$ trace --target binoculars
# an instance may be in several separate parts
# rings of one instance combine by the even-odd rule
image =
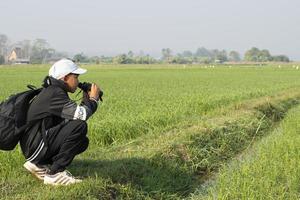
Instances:
[[[78,85],[79,88],[85,92],[88,93],[91,89],[92,84],[87,82],[83,82],[82,84],[81,81]],[[100,101],[104,101],[102,99],[103,93],[104,92],[100,90],[99,95],[99,96]]]

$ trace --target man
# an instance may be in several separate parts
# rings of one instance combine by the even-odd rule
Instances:
[[[96,84],[92,84],[90,92],[88,94],[84,92],[82,103],[78,105],[68,97],[68,92],[74,93],[77,88],[79,82],[78,78],[80,74],[84,74],[86,70],[78,67],[75,63],[68,59],[63,59],[53,64],[49,71],[49,75],[44,82],[44,88],[40,93],[33,101],[30,106],[27,115],[27,122],[35,122],[25,132],[20,141],[21,148],[27,161],[24,165],[26,169],[46,184],[55,185],[67,185],[81,182],[81,180],[74,177],[65,168],[71,163],[75,156],[83,152],[87,149],[89,141],[87,137],[87,125],[86,121],[96,110],[98,105],[100,88]]]

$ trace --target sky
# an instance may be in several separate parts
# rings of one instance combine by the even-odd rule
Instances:
[[[268,49],[272,55],[284,54],[295,60],[300,60],[300,0],[147,0],[56,0],[47,1],[43,0],[0,0],[0,33],[8,36],[10,40],[15,42],[27,39],[33,40],[37,38],[46,39],[52,48],[73,54],[82,52],[89,56],[98,55],[105,55],[109,56],[127,52],[131,50],[135,53],[142,51],[155,57],[160,57],[162,48],[170,48],[174,54],[187,50],[195,52],[198,47],[204,47],[208,49],[216,49],[235,50],[243,54],[247,50],[254,46],[260,49]]]

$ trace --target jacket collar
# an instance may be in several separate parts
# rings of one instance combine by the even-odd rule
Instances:
[[[66,84],[65,85],[64,81],[55,79],[55,78],[48,76],[47,76],[44,81],[44,85],[42,86],[47,87],[50,85],[56,86],[62,89],[66,92],[68,92],[68,90]]]

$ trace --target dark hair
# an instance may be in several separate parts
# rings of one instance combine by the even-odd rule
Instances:
[[[50,76],[46,76],[43,81],[42,83],[42,87],[47,88],[50,84],[51,86],[51,83]]]

